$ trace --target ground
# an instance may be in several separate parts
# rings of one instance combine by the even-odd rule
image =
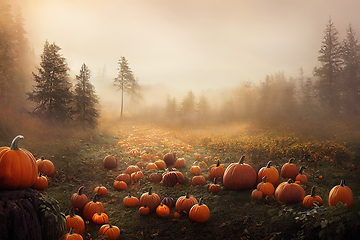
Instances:
[[[322,140],[317,148],[313,138],[305,139],[294,134],[273,133],[269,134],[255,132],[244,125],[239,125],[208,127],[184,127],[175,129],[169,126],[163,127],[152,124],[133,124],[129,121],[124,123],[104,127],[89,134],[75,135],[69,138],[61,138],[50,142],[45,139],[31,149],[36,157],[44,156],[53,162],[56,168],[56,176],[50,180],[49,188],[43,193],[56,199],[64,213],[68,215],[71,208],[70,198],[80,186],[86,186],[84,192],[90,200],[94,194],[94,188],[100,184],[108,188],[108,195],[100,197],[111,224],[119,227],[121,231],[120,239],[356,239],[360,231],[360,188],[358,183],[360,171],[359,165],[353,154],[356,144],[341,145],[342,141]],[[305,172],[309,183],[302,186],[308,195],[312,186],[317,186],[317,193],[324,201],[324,206],[312,208],[304,208],[301,203],[295,204],[283,204],[272,196],[256,201],[251,198],[251,190],[241,191],[229,190],[222,186],[218,194],[209,193],[206,187],[210,184],[209,171],[218,159],[226,168],[230,163],[237,162],[242,155],[246,155],[246,162],[252,166],[256,172],[271,159],[278,171],[293,153],[297,167],[306,166]],[[140,216],[137,208],[128,208],[123,206],[122,200],[130,190],[132,195],[139,198],[143,193],[148,192],[149,187],[162,198],[166,195],[176,199],[188,192],[197,199],[201,197],[212,213],[207,223],[193,223],[185,213],[179,218],[174,217],[175,208],[171,209],[170,217],[160,218],[154,213],[148,216]],[[115,191],[112,185],[117,175],[124,172],[127,167],[141,161],[141,154],[146,153],[161,159],[167,151],[175,152],[186,160],[186,168],[177,169],[182,172],[187,180],[187,184],[174,187],[166,187],[161,183],[153,183],[149,181],[150,170],[143,170],[145,176],[139,181],[133,181],[128,187],[128,191]],[[328,207],[328,195],[332,187],[339,184],[341,179],[346,179],[346,184],[351,187],[354,195],[354,207],[350,209],[340,203],[335,207]],[[191,186],[191,176],[189,169],[193,164],[200,165],[203,175],[207,181],[205,186]],[[87,222],[83,239],[102,239],[98,232],[100,226]],[[103,158],[109,154],[117,157],[117,167],[111,170],[103,168]],[[298,152],[308,151],[310,144],[313,150],[301,157]],[[140,156],[128,154],[133,149],[140,151]],[[195,158],[195,154],[200,154],[201,158]],[[81,216],[81,211],[76,212]]]

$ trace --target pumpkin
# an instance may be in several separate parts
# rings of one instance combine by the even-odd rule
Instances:
[[[220,185],[216,183],[217,178],[214,178],[214,183],[210,184],[208,187],[208,192],[215,194],[219,193],[221,189]]]
[[[222,178],[224,174],[225,170],[225,167],[224,169],[223,165],[224,164],[220,165],[220,160],[218,160],[216,166],[212,167],[210,170],[210,171],[209,175],[210,179],[218,178]]]
[[[46,159],[42,156],[41,158],[36,161],[36,164],[38,168],[38,171],[45,175],[50,177],[54,177],[55,173],[55,169],[54,165],[51,161]]]
[[[200,185],[205,185],[206,181],[204,176],[200,175],[196,176],[195,175],[192,179],[192,184],[193,186]]]
[[[84,186],[82,186],[78,189],[77,193],[74,193],[71,198],[72,207],[77,208],[80,210],[84,208],[84,207],[88,202],[88,197],[84,194],[83,193]]]
[[[181,217],[181,213],[176,211],[175,213],[174,211],[174,218],[180,218]]]
[[[263,196],[263,192],[259,190],[255,189],[254,189],[251,194],[252,199],[257,200],[262,200],[264,195]]]
[[[146,153],[142,155],[141,158],[142,161],[147,162],[151,161],[151,156],[148,154]]]
[[[127,207],[138,207],[140,204],[140,202],[138,198],[130,195],[132,194],[129,192],[128,196],[124,197],[123,201],[123,205]]]
[[[108,218],[107,214],[106,214],[103,212],[97,212],[99,213],[95,213],[92,217],[92,221],[93,223],[101,225],[101,224],[105,224],[109,222],[109,218]]]
[[[108,192],[107,188],[103,186],[100,184],[100,186],[96,187],[94,190],[94,192],[98,194],[100,196],[105,196],[109,193]]]
[[[85,229],[85,225],[84,221],[80,216],[75,214],[74,212],[74,208],[72,208],[69,215],[66,216],[66,223],[67,231],[68,231],[72,228],[73,228],[75,233],[82,234],[84,233]]]
[[[311,190],[311,191],[310,195],[305,196],[302,202],[303,206],[306,207],[314,207],[316,203],[317,206],[321,206],[323,205],[323,201],[321,197],[316,195],[315,189],[316,189],[314,185]]]
[[[168,196],[166,196],[162,199],[161,203],[168,206],[170,209],[174,207],[175,205],[175,200],[172,198]]]
[[[145,206],[145,205],[149,207],[151,211],[155,211],[155,210],[160,203],[161,201],[160,197],[155,193],[152,192],[152,187],[150,187],[148,192],[142,194],[140,198],[140,204],[141,206]]]
[[[303,174],[303,170],[306,168],[303,166],[301,166],[299,170],[299,172],[295,179],[295,183],[297,181],[301,182],[299,183],[302,184],[306,185],[308,182],[307,178],[305,174]]]
[[[266,181],[267,177],[266,175],[262,178],[262,182],[260,182],[257,186],[257,190],[258,190],[262,192],[264,196],[271,195],[273,195],[275,191],[275,189],[272,183]]]
[[[92,217],[95,213],[104,212],[104,208],[102,203],[98,201],[97,202],[98,195],[95,193],[92,201],[89,202],[85,205],[83,209],[83,213],[84,219],[89,221],[92,220]]]
[[[249,164],[243,163],[246,156],[242,156],[239,161],[238,163],[232,163],[227,167],[223,176],[223,185],[227,188],[233,190],[249,190],[255,187],[257,179],[257,175],[255,171]]]
[[[168,168],[169,167],[170,167],[174,165],[176,157],[175,159],[175,153],[166,153],[163,158],[163,160]]]
[[[176,210],[180,212],[183,211],[187,213],[188,213],[192,206],[198,203],[198,201],[192,195],[191,197],[188,191],[187,194],[184,196],[179,197],[176,202],[175,206]]]
[[[129,174],[125,173],[121,173],[123,174],[119,174],[116,178],[116,181],[123,181],[127,184],[129,184],[131,182],[131,178]]]
[[[305,196],[305,192],[303,188],[299,185],[293,182],[294,181],[290,178],[287,182],[282,182],[284,183],[279,184],[275,191],[275,196],[280,202],[287,203],[297,203],[302,202]]]
[[[341,180],[340,184],[335,186],[330,190],[329,197],[329,206],[336,206],[338,202],[343,202],[341,203],[346,204],[348,209],[351,209],[353,205],[353,194],[351,189],[347,186],[345,186],[345,180]]]
[[[113,185],[114,186],[114,190],[115,189],[118,191],[125,191],[127,190],[127,186],[126,182],[122,181],[115,181]]]
[[[181,168],[185,167],[186,163],[186,162],[184,158],[178,158],[175,162],[175,167],[177,168]]]
[[[260,169],[258,172],[258,182],[261,182],[263,177],[266,176],[267,176],[266,181],[272,183],[274,187],[277,187],[279,183],[279,173],[277,169],[275,167],[271,166],[270,166],[272,162],[270,160],[265,167],[260,168]]]
[[[140,171],[140,168],[138,166],[134,165],[131,165],[127,167],[125,171],[125,173],[130,175],[135,172]]]
[[[137,162],[136,165],[138,167],[141,169],[144,169],[146,167],[147,163],[148,162],[144,162],[140,161],[141,162]]]
[[[195,165],[190,168],[190,173],[193,175],[201,175],[201,168],[198,166]]]
[[[151,169],[158,169],[157,165],[154,163],[149,163],[146,165],[146,169],[150,170]]]
[[[105,224],[101,226],[99,230],[99,235],[106,236],[110,240],[117,240],[119,238],[120,234],[120,229],[116,226],[108,224]]]
[[[195,158],[197,159],[201,158],[201,154],[197,153],[196,155],[195,153]]]
[[[30,187],[37,190],[42,191],[46,190],[48,187],[48,181],[46,177],[41,174],[43,173],[39,172],[39,175],[35,183]]]
[[[117,167],[117,161],[115,156],[111,156],[109,155],[105,157],[103,161],[103,164],[104,168],[109,169],[113,169]]]
[[[67,233],[60,238],[60,240],[82,240],[83,238],[80,234],[76,233],[74,233],[74,228],[71,228],[68,233]]]
[[[160,217],[165,218],[163,217],[168,217],[170,213],[170,209],[167,205],[160,203],[161,204],[157,206],[156,211],[157,216]]]
[[[13,140],[10,147],[0,147],[0,189],[9,189],[7,190],[24,189],[30,187],[35,183],[38,177],[38,169],[36,165],[36,161],[34,157],[30,152],[25,149],[18,149],[18,141],[24,137],[18,134]]]
[[[150,210],[147,206],[141,206],[139,209],[139,213],[141,216],[145,216],[149,215],[151,211]]]
[[[185,184],[186,182],[184,175],[181,172],[177,171],[171,171],[166,173],[165,174],[164,172],[162,181],[165,186],[169,187],[173,187],[177,185],[178,184]]]
[[[141,179],[144,175],[142,171],[139,171],[131,173],[131,175],[130,175],[132,180],[136,181]]]
[[[210,211],[208,207],[204,204],[202,202],[202,198],[200,198],[199,203],[192,206],[189,212],[189,216],[190,220],[194,222],[201,223],[205,222],[209,219],[210,215]]]
[[[162,179],[162,173],[156,172],[158,173],[153,172],[155,173],[151,173],[149,176],[149,180],[152,182],[156,183],[160,183]]]
[[[165,169],[166,165],[164,161],[162,160],[158,160],[153,163],[157,166],[158,169],[163,170]]]
[[[298,174],[298,170],[296,166],[293,162],[294,159],[292,158],[290,158],[288,162],[283,165],[281,169],[281,176],[284,178],[291,178],[292,180],[296,180],[295,179]]]

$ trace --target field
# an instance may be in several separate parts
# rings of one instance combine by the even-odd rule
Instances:
[[[90,200],[94,194],[94,188],[101,184],[108,189],[108,195],[100,197],[111,224],[119,227],[121,231],[120,239],[357,239],[360,232],[360,190],[359,179],[360,171],[358,159],[359,153],[359,145],[354,134],[346,142],[344,136],[290,133],[284,129],[272,130],[255,130],[246,125],[234,124],[229,125],[184,127],[158,126],[154,124],[124,122],[101,125],[99,130],[86,133],[67,133],[41,137],[36,144],[26,143],[26,137],[23,141],[26,146],[37,158],[43,156],[55,163],[56,173],[45,193],[58,201],[63,212],[68,215],[71,208],[70,198],[80,186],[86,186],[84,192]],[[222,186],[218,194],[209,193],[206,187],[210,184],[209,173],[218,160],[226,167],[245,154],[245,162],[251,165],[256,172],[270,160],[273,166],[279,170],[290,158],[294,158],[298,168],[305,166],[304,172],[308,179],[308,185],[301,185],[308,195],[312,186],[317,186],[317,193],[324,201],[323,207],[305,208],[300,204],[283,204],[272,196],[256,201],[251,198],[251,190],[241,191],[229,190]],[[204,223],[193,223],[185,213],[179,218],[174,218],[175,208],[171,209],[170,217],[160,218],[154,213],[148,216],[140,216],[137,208],[125,208],[122,201],[129,193],[138,198],[144,193],[149,191],[149,187],[162,198],[167,195],[175,200],[188,192],[197,199],[201,197],[210,210],[210,219]],[[187,178],[187,184],[167,188],[161,183],[154,183],[149,181],[150,170],[143,169],[144,177],[130,184],[127,191],[116,191],[113,186],[114,179],[129,166],[141,162],[141,154],[147,153],[152,157],[152,161],[162,158],[170,150],[186,160],[186,167],[178,169]],[[354,207],[350,209],[340,203],[335,207],[328,207],[328,195],[332,187],[339,184],[341,179],[345,179],[347,185],[352,189],[354,196]],[[200,165],[201,173],[206,179],[206,186],[192,186],[191,181],[192,176],[189,170],[192,165]],[[99,225],[87,222],[84,239],[103,239],[98,235]],[[114,155],[117,159],[117,167],[112,170],[104,169],[103,160],[106,155]],[[137,150],[140,155],[132,154]],[[280,181],[287,180],[280,177]]]

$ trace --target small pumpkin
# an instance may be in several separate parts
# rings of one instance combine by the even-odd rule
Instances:
[[[279,184],[275,191],[275,198],[277,198],[280,202],[287,203],[297,203],[302,202],[305,196],[305,192],[303,188],[299,185],[293,182],[294,181],[290,178],[287,182],[282,182],[284,183]]]
[[[150,214],[151,213],[150,209],[146,206],[141,206],[139,209],[139,214],[142,216],[146,216]]]
[[[30,152],[25,149],[19,148],[18,145],[19,140],[25,138],[18,134],[13,140],[10,147],[0,147],[0,189],[9,189],[7,190],[24,189],[30,187],[35,183],[38,177],[38,169],[36,165],[36,161],[34,157]]]
[[[127,186],[126,182],[122,181],[115,181],[113,185],[115,190],[120,191],[125,191],[127,190]]]
[[[153,169],[158,169],[157,165],[154,163],[149,163],[146,165],[146,169],[150,170]]]
[[[258,190],[262,192],[264,196],[271,195],[273,195],[275,191],[275,189],[272,183],[266,181],[267,177],[266,175],[262,178],[262,182],[260,182],[257,186],[257,190]]]
[[[135,172],[140,171],[140,168],[138,166],[134,165],[131,165],[127,167],[125,171],[125,173],[130,175],[131,177],[131,174]]]
[[[210,215],[210,211],[208,207],[201,201],[204,199],[200,198],[199,203],[192,206],[189,212],[189,216],[190,220],[194,222],[201,223],[205,222],[209,219]]]
[[[84,238],[79,234],[74,232],[74,228],[70,228],[69,232],[63,235],[60,239],[61,240],[81,240]]]
[[[41,158],[36,161],[36,164],[38,168],[38,171],[45,175],[49,177],[54,177],[55,173],[55,169],[54,165],[51,161],[46,159],[42,156]]]
[[[173,198],[166,195],[162,200],[161,203],[167,205],[170,209],[174,207],[175,205],[175,200]]]
[[[283,165],[281,169],[281,176],[284,178],[292,178],[290,179],[295,180],[297,175],[298,175],[298,170],[295,164],[293,163],[294,159],[292,158],[290,158],[288,162]]]
[[[169,152],[171,153],[166,153],[163,158],[163,160],[168,168],[169,167],[170,167],[174,165],[175,163],[175,158],[176,160],[175,153]]]
[[[150,181],[155,183],[159,183],[161,182],[163,177],[162,173],[157,172],[153,172],[155,173],[151,173],[149,176],[149,179]]]
[[[107,188],[103,186],[100,184],[100,186],[96,187],[94,190],[94,192],[98,194],[98,196],[105,196],[109,193],[108,192]]]
[[[35,183],[30,187],[37,190],[42,191],[46,190],[48,187],[48,181],[46,177],[41,174],[43,173],[39,172],[39,175]]]
[[[215,194],[219,193],[221,190],[221,186],[218,184],[217,184],[216,180],[217,182],[217,178],[214,178],[214,182],[208,186],[208,192]]]
[[[105,157],[103,161],[103,164],[104,168],[109,169],[113,169],[117,167],[117,161],[115,156],[113,156],[109,155]]]
[[[177,171],[171,171],[169,172],[165,173],[164,172],[162,181],[164,185],[164,186],[171,187],[173,187],[177,185],[178,184],[185,184],[186,182],[186,180],[184,176],[181,172]]]
[[[299,172],[295,179],[295,183],[297,181],[301,182],[299,183],[302,184],[306,185],[308,182],[307,176],[303,173],[303,170],[306,168],[303,166],[301,166],[299,170]]]
[[[146,168],[147,162],[139,161],[141,162],[137,162],[136,165],[138,167],[141,169],[142,169]]]
[[[116,226],[108,224],[105,224],[101,226],[99,230],[99,235],[105,236],[110,240],[117,240],[120,236],[120,229]]]
[[[138,207],[140,204],[140,202],[138,198],[131,195],[130,191],[128,195],[129,196],[124,197],[123,201],[123,205],[127,207]]]
[[[158,160],[153,163],[157,166],[158,169],[163,170],[166,168],[166,165],[164,161],[162,160]]]
[[[102,203],[98,201],[97,202],[98,195],[95,193],[92,201],[88,202],[84,207],[83,209],[83,213],[84,219],[89,221],[92,220],[93,215],[96,213],[100,212],[104,212],[104,208]]]
[[[183,211],[187,213],[189,212],[192,206],[198,203],[198,201],[192,195],[191,197],[188,191],[187,194],[184,196],[179,197],[176,202],[175,206],[176,210],[180,212]]]
[[[353,206],[353,195],[352,191],[349,187],[345,185],[345,180],[341,180],[340,184],[335,186],[330,190],[329,197],[329,206],[336,206],[338,202],[343,202],[341,203],[346,204],[348,209],[351,209]]]
[[[239,161],[238,163],[232,163],[227,167],[223,176],[223,185],[227,188],[233,190],[249,190],[255,187],[257,180],[257,175],[254,169],[248,164],[244,163],[245,156],[242,156]]]
[[[134,172],[130,175],[132,180],[135,181],[140,180],[144,175],[142,171],[136,171],[138,172]]]
[[[167,205],[160,203],[161,204],[157,206],[156,211],[157,216],[162,218],[167,217],[168,217],[170,213],[170,209]]]
[[[109,222],[109,218],[108,218],[107,214],[106,214],[103,212],[95,213],[92,217],[92,222],[95,224],[102,225],[100,224],[105,224]]]
[[[75,214],[74,212],[74,208],[72,208],[69,215],[66,216],[66,223],[67,231],[68,231],[72,228],[73,228],[75,233],[82,234],[84,233],[85,229],[85,225],[84,221],[80,216]]]
[[[205,185],[206,181],[204,176],[200,175],[196,175],[198,176],[194,176],[192,179],[192,184],[193,186],[200,185]]]
[[[84,193],[83,195],[83,191],[85,187],[86,186],[82,186],[78,189],[77,193],[74,193],[71,198],[72,207],[77,208],[80,210],[84,208],[84,207],[88,202],[88,198]]]
[[[140,198],[140,204],[141,206],[145,206],[145,205],[149,207],[151,211],[155,211],[155,210],[160,203],[161,201],[160,197],[155,193],[152,192],[152,187],[150,187],[148,192],[143,193]]]
[[[257,200],[262,200],[264,196],[262,191],[255,189],[254,189],[251,194],[252,199]]]
[[[303,206],[306,207],[314,207],[316,203],[317,206],[321,206],[323,205],[323,201],[321,197],[316,195],[316,190],[315,192],[316,187],[314,185],[311,190],[311,191],[310,195],[305,196],[302,202]]]
[[[210,179],[219,178],[223,178],[223,176],[225,172],[225,168],[224,168],[222,163],[220,166],[220,160],[218,160],[216,166],[212,167],[210,170],[210,171],[209,175]]]
[[[199,166],[193,165],[190,169],[190,173],[193,175],[201,175],[201,168]]]
[[[279,183],[279,173],[277,169],[275,167],[271,166],[272,161],[268,161],[267,165],[264,167],[260,168],[260,169],[258,172],[258,179],[257,177],[258,182],[261,182],[263,177],[266,176],[267,176],[266,181],[272,183],[274,187],[277,187]]]
[[[178,158],[175,162],[175,168],[181,168],[185,167],[186,163],[185,159],[183,158]]]
[[[119,174],[116,178],[116,181],[124,181],[126,184],[130,184],[131,180],[131,179],[130,175],[126,173],[121,173],[123,174]]]
[[[141,160],[145,162],[150,162],[151,160],[151,156],[148,154],[146,153],[141,156]]]

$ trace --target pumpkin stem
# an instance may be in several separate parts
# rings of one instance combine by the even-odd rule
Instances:
[[[299,174],[303,175],[303,170],[307,168],[305,166],[301,166],[299,170]]]
[[[96,203],[98,199],[98,195],[96,192],[93,197],[93,200],[91,200],[95,203]]]
[[[292,158],[290,158],[288,163],[293,163],[294,159]]]
[[[44,156],[41,156],[40,158],[41,160],[45,160]]]
[[[220,165],[220,160],[218,160],[216,166],[217,167],[221,166]]]
[[[345,185],[345,180],[341,180],[340,185],[340,186],[344,187]]]
[[[290,178],[287,182],[288,183],[290,184],[295,182]]]
[[[150,196],[152,193],[152,187],[150,187],[148,193]]]
[[[270,163],[271,165],[272,161],[269,161],[266,166],[266,168],[270,168]]]
[[[310,193],[311,197],[315,197],[316,193],[315,189],[316,189],[314,185],[311,189],[311,195]]]
[[[189,192],[186,193],[186,198],[189,198],[190,196]]]
[[[245,155],[241,156],[240,160],[239,160],[238,164],[243,164],[245,157]]]
[[[74,234],[74,228],[72,226],[69,231],[69,235]]]
[[[203,204],[202,201],[203,200],[202,196],[199,200],[198,206],[199,204],[199,206]]]
[[[82,195],[83,190],[85,187],[86,186],[81,186],[78,190],[77,194],[80,195]]]
[[[266,180],[267,176],[266,174],[263,178],[262,176],[262,180],[265,184],[266,182]]]
[[[15,137],[12,142],[10,148],[10,150],[19,150],[18,146],[18,142],[19,140],[25,138],[21,135],[19,135]]]

